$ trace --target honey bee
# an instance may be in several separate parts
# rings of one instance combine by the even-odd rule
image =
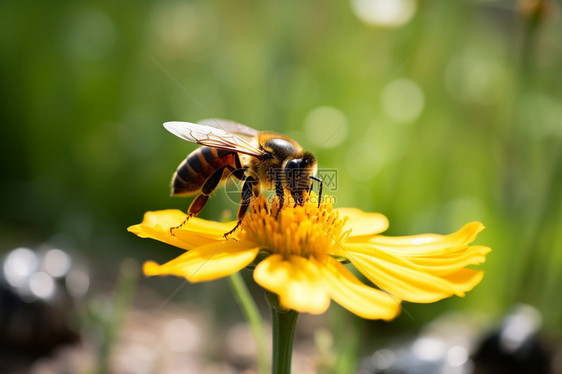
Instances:
[[[181,227],[192,217],[196,216],[204,207],[211,193],[231,175],[244,183],[241,189],[241,201],[237,216],[237,224],[232,230],[224,234],[225,239],[238,229],[247,211],[252,198],[259,196],[262,188],[274,191],[279,200],[279,206],[282,207],[285,201],[285,191],[290,194],[296,205],[304,205],[304,192],[310,192],[314,181],[319,183],[318,205],[322,197],[322,180],[316,176],[318,162],[312,153],[304,151],[298,143],[290,138],[273,132],[259,131],[232,121],[212,119],[206,119],[197,124],[185,122],[165,122],[164,127],[171,133],[187,141],[203,145],[191,153],[180,164],[173,175],[171,183],[171,196],[188,196],[198,194],[189,207],[186,219],[177,226],[170,228],[170,233]]]

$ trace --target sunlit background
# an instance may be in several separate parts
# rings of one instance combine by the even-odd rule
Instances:
[[[13,359],[3,372],[73,367],[72,372],[159,373],[230,373],[255,369],[253,339],[226,280],[192,286],[177,278],[145,279],[139,274],[140,265],[149,258],[162,263],[180,253],[177,249],[131,235],[125,228],[140,221],[145,210],[188,207],[190,199],[169,197],[169,180],[178,163],[196,147],[163,130],[162,123],[170,120],[195,121],[210,117],[233,119],[260,130],[273,130],[290,136],[316,155],[321,168],[337,170],[337,183],[325,191],[336,197],[336,205],[381,212],[390,218],[389,235],[453,232],[469,221],[482,221],[487,228],[476,242],[494,248],[484,266],[485,280],[464,298],[453,298],[429,305],[404,304],[402,315],[391,323],[363,321],[334,304],[326,315],[300,318],[294,361],[297,373],[382,373],[394,364],[403,344],[414,358],[430,363],[441,357],[453,368],[471,368],[469,356],[487,334],[502,326],[519,335],[540,330],[538,341],[554,370],[561,370],[562,296],[562,33],[560,4],[555,1],[458,1],[372,0],[280,2],[271,0],[261,1],[136,1],[0,2],[0,156],[2,160],[0,226],[3,292],[20,298],[0,297],[1,356]],[[237,207],[220,187],[200,216],[218,220],[233,218]],[[46,314],[66,328],[42,330],[44,343],[30,356],[28,347],[41,323],[52,325]],[[432,331],[454,331],[452,343]],[[262,293],[248,278],[253,293],[263,307]]]

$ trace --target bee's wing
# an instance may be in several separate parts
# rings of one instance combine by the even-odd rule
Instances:
[[[219,128],[205,125],[174,121],[164,123],[164,127],[170,132],[179,137],[187,141],[211,147],[247,154],[259,158],[263,157],[264,152],[251,144],[247,141],[236,135]]]
[[[227,120],[221,119],[210,118],[199,121],[198,120],[198,124],[222,129],[224,131],[238,135],[242,137],[246,140],[250,139],[256,136],[259,131],[234,121]]]

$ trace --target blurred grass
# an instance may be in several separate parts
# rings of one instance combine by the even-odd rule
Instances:
[[[1,252],[18,245],[65,238],[88,257],[114,270],[124,256],[164,261],[176,253],[174,249],[133,237],[124,230],[140,220],[145,210],[175,207],[186,210],[189,200],[169,198],[168,182],[176,166],[194,147],[163,131],[162,122],[170,120],[196,121],[211,116],[236,120],[256,128],[287,133],[316,154],[322,168],[338,169],[337,206],[354,206],[387,214],[391,223],[389,234],[402,235],[428,232],[447,233],[472,220],[482,221],[487,227],[477,243],[491,246],[484,281],[464,299],[453,299],[430,305],[406,307],[417,319],[402,316],[394,326],[420,324],[447,309],[474,309],[497,316],[517,302],[528,302],[543,311],[547,331],[560,335],[562,302],[558,295],[562,282],[562,81],[562,56],[560,10],[541,19],[520,13],[513,1],[420,2],[415,18],[400,28],[383,28],[366,25],[354,15],[348,2],[315,0],[303,3],[284,3],[272,1],[165,1],[138,2],[4,2],[0,4],[1,153],[2,169],[0,224]],[[218,220],[224,208],[237,209],[220,189],[201,216]],[[329,118],[345,118],[345,126],[330,139],[340,123]]]

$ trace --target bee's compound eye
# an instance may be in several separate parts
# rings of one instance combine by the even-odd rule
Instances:
[[[305,185],[303,185],[302,170],[303,172],[302,165],[302,159],[295,159],[288,161],[285,167],[285,172],[289,189],[292,191],[302,191],[308,189],[308,181],[304,180]]]
[[[294,171],[300,168],[302,159],[293,159],[286,164],[286,170],[289,171]]]

